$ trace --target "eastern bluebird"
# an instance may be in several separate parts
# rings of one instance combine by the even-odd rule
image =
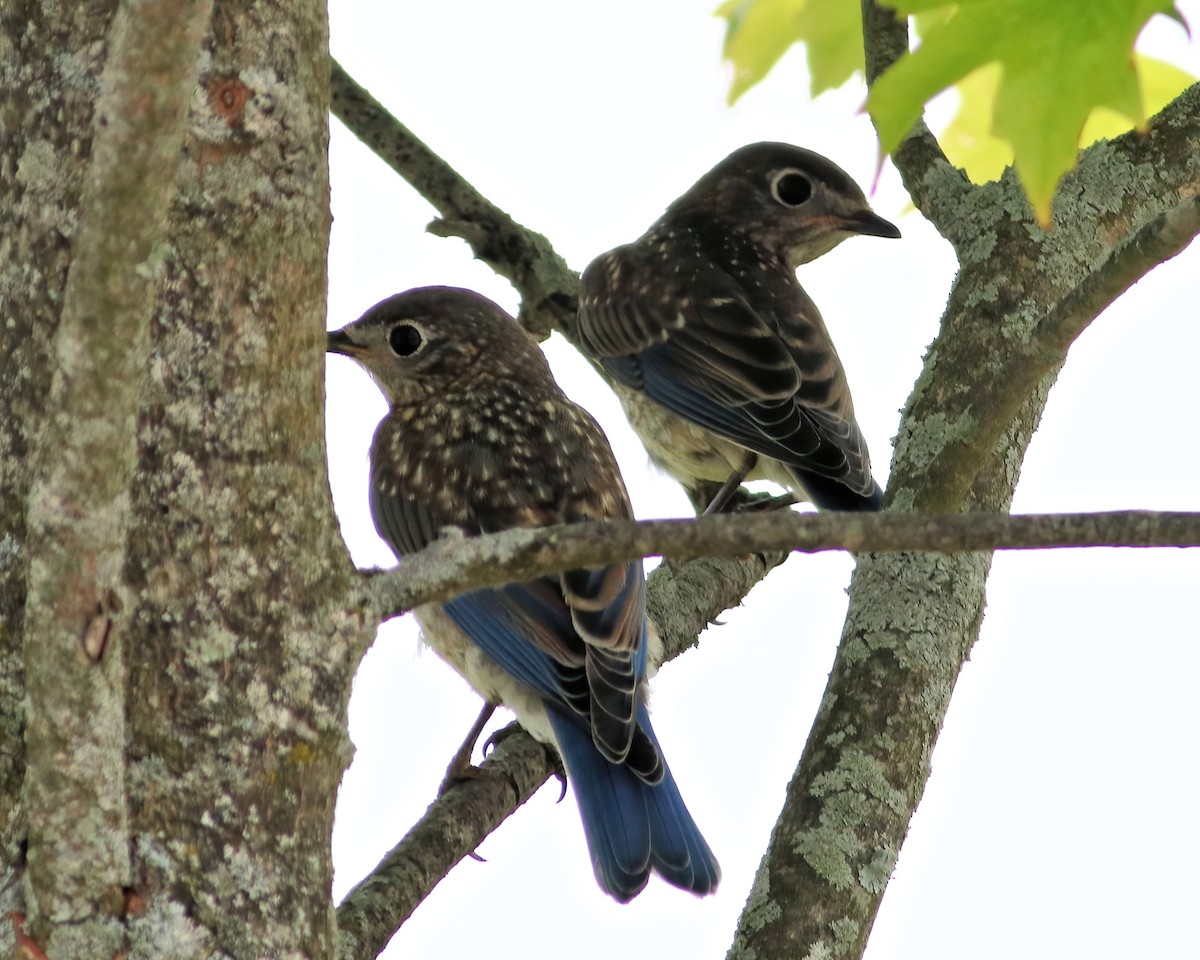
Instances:
[[[608,442],[589,415],[562,395],[536,342],[496,304],[467,290],[429,286],[384,299],[351,325],[328,335],[327,351],[349,356],[365,368],[388,399],[390,409],[375,433],[370,456],[370,508],[378,532],[400,558],[421,549],[451,527],[470,535],[594,519],[631,517],[631,506]],[[647,655],[650,636],[641,560],[597,569],[571,571],[497,589],[486,589],[413,610],[427,643],[489,702],[506,704],[535,738],[557,747],[574,788],[597,881],[616,900],[626,903],[643,889],[653,869],[673,885],[704,895],[716,889],[720,875],[718,864],[687,809],[663,756],[647,713]]]
[[[724,484],[709,509],[718,509],[743,479],[769,479],[804,495],[821,509],[876,510],[883,495],[871,474],[867,447],[857,424],[845,373],[817,308],[796,280],[795,268],[823,254],[854,233],[899,238],[898,228],[872,212],[860,188],[835,164],[815,153],[788,144],[763,142],[746,146],[732,153],[674,202],[641,239],[598,257],[582,273],[578,333],[583,349],[611,375],[626,413],[655,463],[682,483],[699,507],[717,483]]]

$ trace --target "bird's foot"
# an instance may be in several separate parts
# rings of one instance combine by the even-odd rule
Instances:
[[[731,474],[729,478],[717,489],[715,493],[711,493],[711,485],[697,491],[693,502],[703,502],[703,498],[709,497],[707,504],[700,513],[702,517],[727,511],[735,497],[739,492],[740,486],[745,477],[746,470],[738,470]]]
[[[729,509],[729,512],[746,513],[754,513],[788,508],[800,502],[791,492],[775,496],[765,492],[754,493],[742,490],[742,494]]]
[[[567,791],[567,777],[564,764],[557,750],[550,746],[543,744],[552,768],[551,774],[559,781],[560,790],[560,794],[556,802],[560,802],[566,797]]]
[[[483,707],[464,740],[452,758],[437,792],[439,798],[457,783],[474,779],[481,779],[487,776],[470,762],[477,741],[484,727],[494,712],[497,705],[486,701]],[[483,746],[485,755],[493,740],[490,736]]]
[[[548,744],[541,744],[546,753],[552,767],[552,774],[560,783],[560,794],[558,802],[565,798],[567,789],[567,778],[561,758],[556,750]],[[490,735],[483,743],[483,751],[485,756],[501,743],[522,729],[519,723],[514,721]]]
[[[514,721],[495,731],[482,743],[482,750],[485,757],[499,745],[522,729],[518,722]]]

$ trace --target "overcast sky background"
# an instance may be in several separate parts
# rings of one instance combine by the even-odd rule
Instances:
[[[1195,910],[1200,898],[1198,699],[1200,661],[1200,552],[1094,550],[999,554],[995,562],[982,634],[962,675],[933,762],[933,776],[910,830],[867,949],[868,960],[1196,956]],[[620,0],[584,5],[538,0],[421,3],[341,0],[330,5],[333,55],[404,123],[515,220],[546,235],[573,268],[642,233],[670,202],[727,153],[747,142],[784,139],[826,154],[869,188],[877,145],[856,82],[812,102],[799,49],[732,109],[725,106],[729,69],[719,61],[724,22],[710,15],[716,0]],[[556,806],[557,786],[545,787],[479,848],[486,862],[463,861],[417,910],[384,956],[568,956],[573,960],[660,955],[710,960],[724,956],[827,679],[846,606],[847,556],[795,556],[654,681],[654,723],[685,798],[724,869],[720,891],[702,901],[655,880],[631,905],[617,905],[595,885],[573,797]],[[1200,248],[1154,271],[1095,322],[1074,347],[1026,461],[1013,510],[1197,509],[1200,466],[1197,278]],[[357,753],[340,793],[334,837],[336,899],[362,878],[423,813],[480,704],[465,683],[420,644],[410,617],[386,625],[360,670],[349,714]],[[907,204],[896,173],[887,165],[871,202],[903,231],[903,239],[853,238],[798,274],[821,309],[848,371],[879,481],[885,482],[899,415],[938,323],[955,268],[949,247]],[[413,286],[447,284],[475,288],[515,312],[518,296],[460,242],[423,233],[433,209],[334,120],[332,134],[331,328],[350,322],[380,299]],[[346,540],[361,567],[394,562],[369,521],[366,494],[367,447],[385,404],[364,373],[334,357],[327,376],[331,481]],[[557,336],[545,346],[563,389],[597,417],[611,438],[640,518],[689,515],[681,490],[652,469],[608,389]],[[1200,59],[1180,28],[1159,17],[1138,47],[1200,74]],[[1177,3],[1193,25],[1200,25],[1200,0]]]

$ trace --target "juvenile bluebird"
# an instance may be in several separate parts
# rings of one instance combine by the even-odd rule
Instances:
[[[877,510],[883,494],[871,475],[868,450],[855,419],[847,378],[819,311],[795,278],[795,270],[855,234],[897,238],[900,231],[871,210],[860,188],[835,164],[815,153],[785,143],[751,143],[731,154],[676,200],[639,240],[598,257],[582,273],[578,333],[583,349],[610,374],[629,420],[656,464],[680,481],[700,507],[718,483],[723,485],[709,510],[718,509],[744,479],[767,479],[787,487],[826,510]]]
[[[384,299],[351,325],[328,335],[327,351],[351,357],[368,371],[391,406],[376,431],[370,453],[370,508],[378,532],[399,557],[418,551],[453,527],[469,535],[595,519],[632,517],[631,505],[610,449],[596,422],[561,393],[536,342],[495,303],[468,290],[429,286]],[[644,889],[652,870],[674,885],[701,895],[715,891],[721,872],[684,803],[648,718],[646,676],[649,635],[641,560],[597,569],[575,570],[497,589],[486,589],[414,610],[427,643],[490,703],[505,703],[534,737],[557,748],[574,788],[596,877],[602,889],[625,903]]]

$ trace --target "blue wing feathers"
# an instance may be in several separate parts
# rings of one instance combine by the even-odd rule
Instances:
[[[828,431],[821,431],[796,405],[763,404],[725,405],[686,383],[670,370],[671,358],[665,346],[656,346],[643,352],[638,366],[640,386],[648,397],[680,416],[760,454],[774,458],[785,464],[816,506],[822,509],[849,510],[878,510],[882,500],[882,491],[872,481],[872,490],[865,494],[856,493],[841,480],[849,471],[844,452]]]
[[[461,596],[446,602],[444,608],[449,616],[461,630],[504,670],[521,683],[549,698],[560,698],[563,693],[558,666],[552,657],[532,644],[514,621],[511,608],[500,591],[484,590]]]

